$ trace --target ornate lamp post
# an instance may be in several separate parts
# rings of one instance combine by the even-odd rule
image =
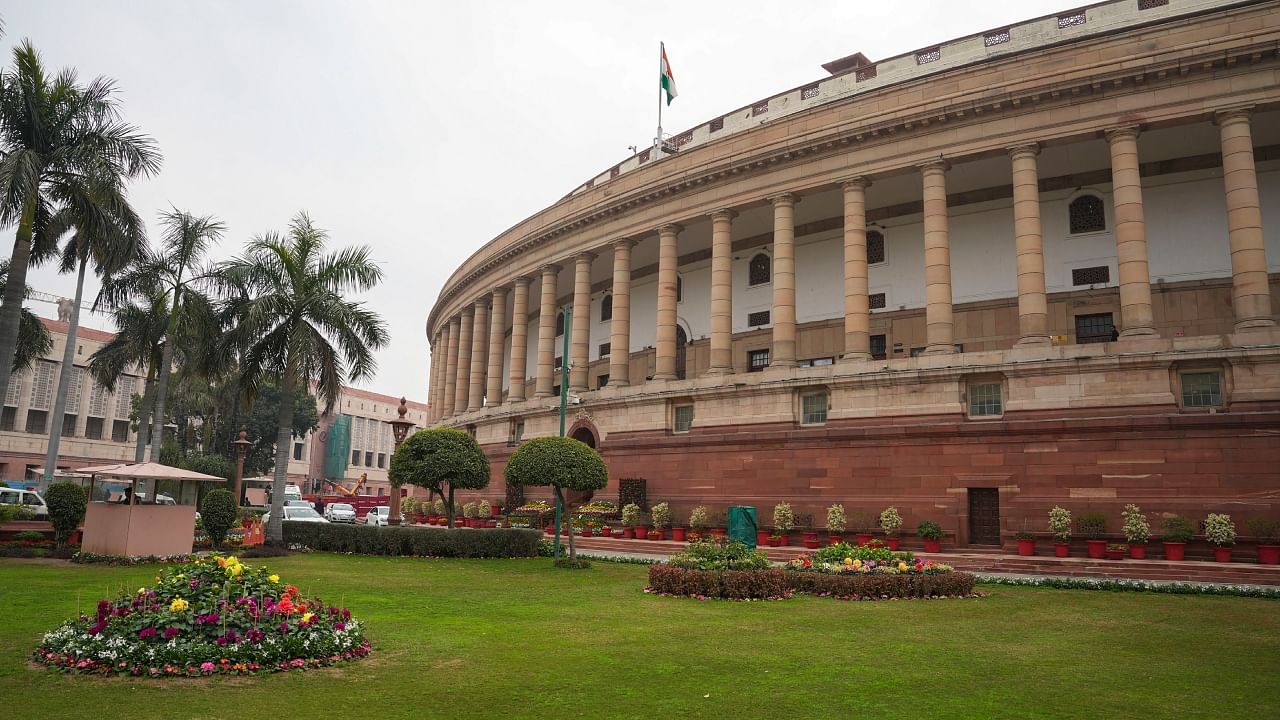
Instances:
[[[247,440],[247,431],[243,429],[239,432],[237,439],[231,443],[235,447],[236,457],[235,492],[237,507],[242,506],[242,483],[244,463],[247,452],[253,443]]]
[[[387,422],[392,428],[394,443],[394,450],[397,450],[406,438],[410,429],[414,427],[414,423],[406,419],[407,409],[407,399],[402,396],[398,410],[398,418]],[[391,486],[392,498],[388,516],[388,525],[395,526],[401,524],[400,498],[399,485],[393,482]]]

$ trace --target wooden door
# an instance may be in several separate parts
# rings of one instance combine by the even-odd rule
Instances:
[[[976,545],[1001,545],[1000,530],[999,495],[997,488],[970,488],[968,492],[969,502],[969,543]]]

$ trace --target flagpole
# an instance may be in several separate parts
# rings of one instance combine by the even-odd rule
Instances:
[[[661,158],[662,154],[662,111],[664,88],[663,90],[662,81],[664,69],[663,65],[664,45],[660,40],[659,67],[658,117],[657,132],[654,145],[655,149],[654,155],[656,160]]]

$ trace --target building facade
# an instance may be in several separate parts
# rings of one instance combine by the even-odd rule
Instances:
[[[668,140],[676,152],[641,151],[481,247],[451,275],[429,316],[432,421],[470,429],[491,457],[497,487],[505,459],[520,439],[557,433],[560,364],[569,362],[570,434],[600,448],[611,470],[610,495],[621,478],[644,478],[650,501],[671,501],[678,522],[693,505],[757,505],[763,517],[781,500],[820,519],[831,502],[865,514],[896,504],[910,526],[932,518],[960,545],[995,544],[1020,529],[1041,530],[1054,504],[1106,513],[1115,529],[1124,504],[1197,518],[1223,510],[1241,518],[1280,513],[1280,336],[1274,320],[1280,268],[1280,2],[1115,0],[988,31],[873,63],[859,53],[823,66],[831,75],[711,120]]]

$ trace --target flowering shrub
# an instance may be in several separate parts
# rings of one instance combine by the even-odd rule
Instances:
[[[739,542],[733,541],[727,543],[705,542],[692,542],[685,551],[672,555],[668,561],[671,565],[685,569],[708,570],[740,570],[770,568],[770,562],[763,551],[751,549]]]
[[[891,506],[883,511],[879,517],[879,523],[886,536],[896,536],[903,524],[903,520],[900,515],[896,507]]]
[[[264,568],[245,565],[234,557],[212,556],[164,569],[153,587],[98,602],[94,615],[69,620],[44,636],[33,657],[36,661],[66,672],[160,677],[259,673],[319,667],[365,656],[371,652],[360,622],[346,609],[327,605],[318,597],[308,598]]]
[[[707,526],[707,512],[705,507],[700,505],[695,507],[690,513],[689,522],[689,527],[696,531],[704,530]]]
[[[621,515],[621,520],[623,525],[627,527],[632,527],[636,526],[640,512],[640,508],[637,504],[631,503],[626,505],[622,508]]]
[[[650,510],[650,515],[652,526],[656,529],[661,529],[666,527],[670,521],[670,509],[668,503],[663,502],[652,506]]]
[[[789,503],[780,503],[774,506],[773,517],[774,532],[779,535],[784,534],[792,529],[794,521],[793,511]]]
[[[846,526],[846,520],[845,511],[842,504],[834,504],[827,508],[827,519],[826,528],[832,535],[837,535],[845,531]]]
[[[1122,511],[1123,523],[1123,531],[1128,543],[1141,545],[1149,541],[1150,525],[1145,516],[1137,505],[1128,503]]]
[[[1072,519],[1070,511],[1058,506],[1054,506],[1049,512],[1049,529],[1054,535],[1056,540],[1060,543],[1065,543],[1069,541],[1071,537],[1071,523]]]
[[[541,527],[544,517],[554,512],[554,508],[548,501],[542,500],[526,502],[508,513],[508,519],[512,526],[521,528],[536,527]]]
[[[1204,523],[1206,539],[1215,546],[1222,547],[1228,547],[1235,544],[1236,535],[1235,526],[1228,514],[1210,513]]]
[[[891,551],[882,543],[878,541],[873,541],[864,546],[857,546],[846,543],[840,543],[822,548],[806,556],[818,565],[829,564],[844,564],[845,559],[860,561],[864,563],[873,561],[880,564],[893,563],[900,561],[911,563],[915,562],[914,554],[909,551]]]

